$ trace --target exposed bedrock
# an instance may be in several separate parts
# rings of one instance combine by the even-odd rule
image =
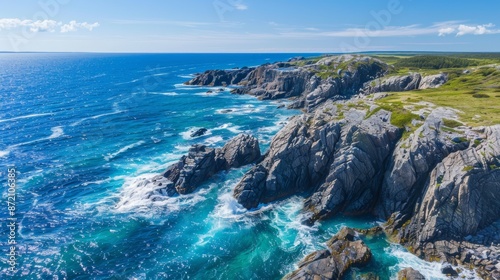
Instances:
[[[152,179],[152,183],[158,186],[160,192],[171,196],[177,193],[182,194],[187,194],[192,192],[200,185],[209,178],[218,172],[234,168],[253,163],[259,159],[261,155],[258,140],[251,136],[244,134],[240,134],[226,143],[222,149],[216,149],[207,147],[203,145],[193,145],[189,150],[188,154],[184,156],[176,163],[170,166],[163,174],[156,176]]]
[[[199,75],[186,83],[190,85],[213,86],[230,84],[239,86],[231,91],[237,94],[248,94],[256,96],[262,99],[275,99],[297,97],[293,107],[297,108],[306,106],[309,112],[328,99],[333,100],[346,98],[358,93],[366,82],[384,75],[388,69],[388,65],[377,59],[364,56],[343,55],[325,57],[314,63],[307,63],[303,65],[288,63],[282,63],[266,64],[252,69],[226,70],[211,70]]]
[[[378,79],[365,83],[363,92],[367,93],[388,92],[409,91],[419,89],[437,88],[448,81],[448,75],[443,73],[440,74],[430,75],[422,77],[421,73],[410,73],[407,75],[386,77]]]
[[[254,68],[249,68],[245,67],[240,69],[222,70],[208,70],[203,73],[198,75],[191,80],[184,84],[190,85],[209,86],[225,86],[235,84],[237,84],[247,76]]]
[[[240,204],[247,208],[257,207],[259,203],[266,203],[304,191],[313,193],[305,203],[306,209],[314,214],[313,219],[325,218],[335,213],[358,214],[369,212],[374,206],[383,174],[382,170],[394,147],[401,133],[400,129],[390,124],[390,113],[381,110],[367,118],[364,111],[352,110],[346,113],[343,120],[336,120],[336,107],[331,104],[325,104],[312,115],[308,114],[296,117],[277,134],[263,160],[249,171],[235,188],[234,194]]]
[[[484,140],[476,146],[472,145],[467,149],[453,153],[444,158],[433,170],[429,180],[426,185],[425,195],[416,207],[415,214],[406,230],[408,235],[417,234],[412,240],[419,242],[426,242],[445,239],[454,240],[461,240],[466,236],[476,234],[480,229],[484,228],[500,218],[500,164],[500,148],[497,144],[500,140],[500,126],[494,126],[484,128]]]
[[[405,139],[400,140],[397,146],[386,169],[380,194],[379,202],[376,209],[377,215],[384,219],[388,219],[393,214],[393,226],[398,227],[407,220],[412,213],[416,202],[423,194],[425,185],[433,168],[447,156],[454,151],[466,149],[470,143],[466,141],[456,143],[448,133],[444,133],[441,129],[444,128],[443,119],[450,118],[454,118],[456,113],[448,109],[440,108],[431,111],[420,126]]]
[[[370,260],[372,255],[370,249],[358,238],[356,232],[352,229],[348,228],[344,228],[327,242],[327,249],[314,252],[305,257],[298,265],[298,269],[284,277],[284,279],[293,280],[317,280],[315,279],[328,280],[341,279],[348,270],[354,266],[361,266],[367,264]]]

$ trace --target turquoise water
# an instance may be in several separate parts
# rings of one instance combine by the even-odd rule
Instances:
[[[221,93],[212,88],[189,87],[181,84],[195,73],[214,68],[227,69],[289,59],[293,54],[0,54],[0,168],[2,186],[6,186],[7,167],[15,167],[17,171],[17,201],[19,269],[15,278],[36,279],[117,279],[279,279],[295,268],[294,264],[307,254],[323,247],[325,242],[344,225],[367,228],[377,224],[373,219],[338,218],[309,227],[302,224],[301,197],[293,197],[251,212],[244,210],[231,197],[232,189],[248,167],[218,174],[193,194],[172,198],[151,196],[151,191],[140,183],[161,171],[181,157],[193,143],[222,146],[227,140],[241,132],[251,133],[259,138],[263,151],[267,148],[271,139],[290,117],[301,112],[278,108],[279,102],[260,101],[252,97],[231,95],[226,87]],[[381,274],[383,279],[393,277],[400,267],[417,266],[429,276],[439,277],[436,266],[423,262],[381,238],[365,240],[373,250],[376,260],[358,274],[371,269]],[[3,222],[7,216],[6,208],[2,206],[1,256],[2,274],[7,275],[7,228]],[[194,139],[189,136],[191,131],[201,127],[209,128],[209,134]],[[8,190],[4,187],[2,193],[4,201]]]

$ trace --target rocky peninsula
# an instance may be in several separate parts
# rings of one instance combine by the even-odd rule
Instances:
[[[257,140],[251,136],[241,135],[230,141],[221,150],[195,145],[186,156],[152,181],[165,196],[193,192],[200,183],[219,171],[254,163],[234,189],[234,197],[244,208],[251,209],[297,194],[307,194],[302,205],[308,219],[303,222],[310,224],[342,214],[352,216],[373,215],[384,222],[383,230],[390,240],[400,243],[417,256],[430,261],[447,262],[455,267],[472,268],[484,279],[500,279],[500,125],[469,125],[461,119],[461,111],[448,106],[441,106],[423,99],[391,100],[391,93],[435,89],[454,82],[447,72],[429,74],[416,72],[395,73],[393,66],[377,58],[358,55],[341,55],[308,60],[301,58],[249,68],[226,70],[210,70],[200,74],[185,84],[203,86],[234,86],[233,93],[254,95],[262,99],[289,99],[293,101],[288,107],[303,109],[303,114],[293,117],[273,139],[267,152],[261,156]],[[314,252],[298,264],[297,270],[288,275],[286,279],[339,279],[354,265],[364,265],[371,257],[370,250],[352,229],[343,229],[328,242],[326,250]],[[423,279],[419,272],[409,268],[400,272],[400,279]]]

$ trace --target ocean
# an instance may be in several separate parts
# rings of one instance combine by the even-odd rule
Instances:
[[[263,152],[267,149],[272,138],[289,118],[302,112],[281,108],[286,101],[262,101],[250,96],[231,95],[228,88],[195,87],[182,85],[195,74],[210,69],[227,69],[285,60],[301,54],[126,54],[4,53],[0,56],[0,180],[2,198],[0,216],[2,223],[0,235],[2,275],[13,275],[18,279],[279,279],[294,269],[297,262],[312,251],[324,248],[325,242],[343,226],[370,228],[381,222],[371,218],[339,217],[310,226],[302,224],[302,197],[296,196],[247,212],[230,196],[235,185],[249,167],[238,168],[216,175],[192,194],[170,198],[151,195],[151,190],[143,185],[144,180],[161,172],[185,154],[192,143],[218,147],[237,134],[244,132],[258,137]],[[414,267],[431,279],[445,279],[439,272],[440,264],[421,261],[403,248],[380,237],[364,240],[372,250],[375,259],[366,268],[354,270],[353,278],[367,271],[377,272],[384,279],[394,278],[401,267]],[[16,273],[9,271],[7,212],[8,168],[16,169],[15,240],[17,244]],[[199,128],[208,128],[208,133],[200,137],[190,138],[191,132]]]

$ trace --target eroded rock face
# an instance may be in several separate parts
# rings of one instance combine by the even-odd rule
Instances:
[[[237,84],[243,80],[254,68],[246,68],[228,70],[209,70],[197,76],[191,80],[184,84],[190,85],[209,86],[225,86],[235,84]]]
[[[446,74],[440,73],[440,74],[425,76],[421,79],[419,86],[419,89],[422,89],[435,88],[439,87],[448,81],[448,77]]]
[[[299,268],[295,271],[283,278],[292,280],[341,279],[346,272],[353,266],[361,266],[367,264],[370,260],[372,255],[370,250],[357,236],[356,232],[349,228],[344,228],[327,242],[328,249],[315,252],[307,256],[298,264]]]
[[[367,118],[365,112],[352,109],[341,122],[332,117],[335,113],[336,107],[326,105],[316,110],[314,115],[308,114],[296,117],[276,135],[267,154],[262,161],[249,171],[235,188],[234,195],[240,204],[247,208],[254,208],[260,203],[266,203],[304,191],[314,191],[305,204],[306,209],[314,214],[312,220],[321,219],[337,213],[357,214],[369,212],[375,203],[382,178],[384,163],[390,155],[402,131],[390,124],[390,114],[383,110]]]
[[[416,234],[416,242],[429,242],[437,240],[460,240],[469,235],[474,235],[481,229],[500,219],[500,169],[496,168],[500,165],[500,146],[496,145],[500,139],[500,126],[485,127],[484,140],[477,147],[471,146],[465,150],[459,151],[449,155],[433,169],[422,201],[416,209],[416,215],[413,217],[407,232]]]
[[[469,146],[468,142],[455,143],[452,139],[456,136],[451,136],[439,130],[444,127],[443,123],[443,119],[450,118],[454,118],[456,113],[448,109],[441,108],[437,108],[431,111],[423,122],[423,124],[406,138],[399,142],[393,154],[386,171],[382,185],[377,212],[378,216],[383,219],[387,219],[392,215],[393,223],[396,228],[407,220],[412,213],[416,202],[423,194],[425,184],[433,168],[447,156],[451,153],[456,151],[465,149]],[[457,134],[457,137],[463,135]]]
[[[333,100],[345,98],[358,93],[366,82],[381,76],[387,71],[388,66],[380,60],[364,56],[344,55],[326,57],[315,63],[311,63],[301,66],[289,63],[282,63],[266,64],[252,69],[226,70],[211,70],[199,75],[185,84],[192,85],[208,86],[233,85],[240,86],[231,91],[236,94],[248,94],[256,96],[262,99],[275,99],[296,97],[300,100],[295,103],[295,107],[306,107],[310,112],[326,100]],[[322,79],[318,73],[328,71],[337,73],[335,78]],[[295,62],[299,60],[291,60]]]
[[[163,193],[171,196],[177,194],[187,194],[192,192],[205,181],[216,173],[225,170],[238,167],[252,163],[259,159],[261,155],[258,140],[250,135],[240,134],[226,143],[222,149],[216,149],[207,147],[203,145],[195,145],[190,148],[188,154],[184,156],[176,163],[170,166],[164,173],[153,178],[152,183],[163,189]]]
[[[260,147],[258,141],[255,137],[245,134],[241,134],[229,140],[217,154],[218,160],[218,164],[222,168],[226,170],[232,168],[236,168],[256,162],[260,158],[261,154]]]
[[[418,89],[422,76],[418,73],[410,73],[412,74],[401,76],[394,76],[386,78],[383,78],[379,80],[375,80],[367,83],[365,91],[368,93],[387,92],[407,91],[412,90]]]
[[[414,269],[409,267],[410,268],[406,268],[398,272],[398,280],[425,280],[425,277],[418,271]]]
[[[439,87],[448,81],[448,77],[446,74],[442,73],[434,75],[430,75],[422,77],[420,73],[409,73],[411,74],[400,76],[395,76],[378,79],[375,79],[369,82],[365,83],[363,91],[368,94],[372,93],[385,92],[391,92],[408,91],[412,90],[421,89],[435,88]]]
[[[454,264],[468,264],[477,267],[483,276],[500,275],[500,246],[500,237],[497,233],[498,229],[494,224],[500,220],[500,168],[500,147],[496,144],[500,139],[500,126],[484,127],[482,141],[472,144],[466,149],[451,153],[434,167],[425,186],[424,192],[414,209],[411,219],[399,228],[399,236],[403,244],[410,247],[419,256],[430,260],[435,259],[445,260]],[[497,252],[486,255],[485,252]]]

